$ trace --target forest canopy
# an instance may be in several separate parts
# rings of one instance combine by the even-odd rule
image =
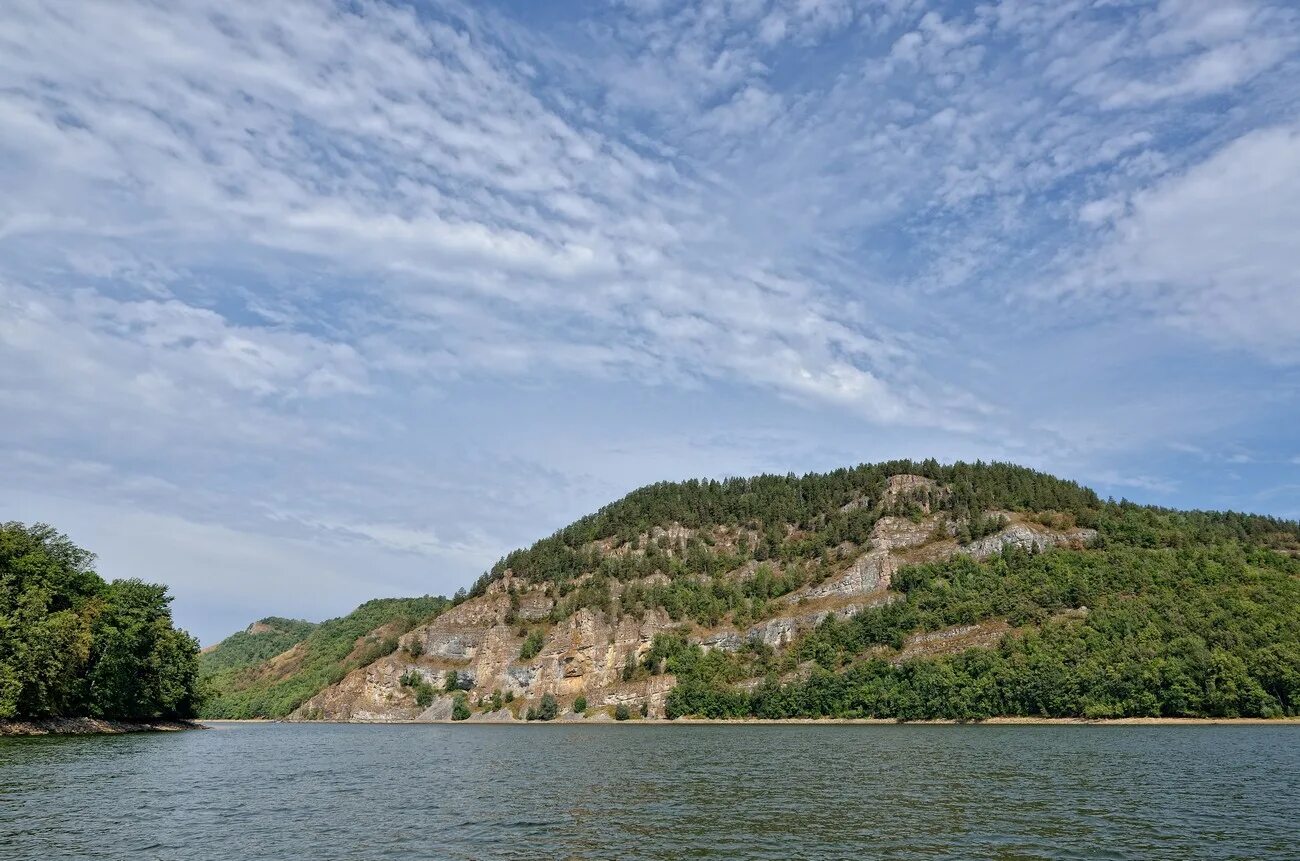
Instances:
[[[124,719],[188,718],[198,709],[198,645],[194,638],[173,626],[167,587],[131,579],[106,582],[93,569],[94,556],[46,524],[0,523],[0,719],[84,716]]]

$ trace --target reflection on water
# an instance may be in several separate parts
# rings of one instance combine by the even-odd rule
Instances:
[[[1300,727],[872,726],[485,726],[309,725],[226,725],[208,732],[0,740],[0,859],[319,859],[712,858],[795,859],[1299,858],[1294,828],[1300,817]]]

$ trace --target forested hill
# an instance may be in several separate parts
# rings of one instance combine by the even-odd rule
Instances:
[[[429,620],[451,605],[451,600],[437,596],[426,596],[417,598],[370,600],[346,616],[316,624],[274,617],[266,618],[227,638],[199,658],[204,690],[203,716],[241,718],[282,716],[293,710],[311,695],[343,678],[348,673],[396,650],[399,637],[421,622]]]
[[[198,702],[197,641],[173,627],[166,587],[133,580],[104,581],[93,569],[94,556],[45,524],[0,523],[0,718],[92,717],[135,720],[186,718],[194,715]]]
[[[203,649],[200,658],[200,668],[203,675],[209,676],[222,671],[238,669],[259,664],[287,650],[301,642],[318,626],[314,622],[278,617],[267,617],[250,624],[248,628],[231,635],[212,647]]]
[[[975,719],[996,715],[1091,716],[1271,716],[1300,714],[1300,523],[1231,512],[1183,512],[1104,500],[1078,484],[1012,465],[896,461],[815,474],[650,485],[503,559],[452,601],[367,609],[315,629],[300,643],[268,661],[213,673],[212,714],[381,719],[507,720],[528,717],[820,716]]]
[[[469,594],[477,597],[508,571],[528,580],[562,582],[608,564],[599,541],[629,546],[650,529],[676,524],[691,530],[738,527],[757,533],[759,539],[742,550],[757,559],[792,559],[818,555],[847,541],[864,544],[881,516],[942,512],[956,528],[956,537],[967,542],[996,530],[1000,523],[994,511],[1051,512],[1081,527],[1105,526],[1108,534],[1119,541],[1146,546],[1178,546],[1232,539],[1294,552],[1300,550],[1300,524],[1266,516],[1213,512],[1178,512],[1102,501],[1095,492],[1076,483],[1010,464],[916,462],[903,460],[840,469],[829,473],[657,483],[640,489],[540,541],[503,558],[475,583]],[[917,476],[931,482],[902,493],[890,489],[892,477]]]

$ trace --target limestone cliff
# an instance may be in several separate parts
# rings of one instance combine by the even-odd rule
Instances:
[[[644,590],[668,587],[671,578],[661,572],[613,583],[604,604],[576,606],[555,583],[533,582],[506,568],[484,591],[401,636],[397,650],[353,671],[306,701],[291,715],[295,718],[373,721],[450,719],[454,696],[466,696],[473,720],[514,720],[549,694],[558,702],[560,715],[570,716],[576,699],[586,699],[588,717],[606,717],[621,705],[652,718],[663,717],[666,698],[675,681],[672,675],[627,672],[645,658],[658,634],[673,632],[704,648],[734,651],[756,644],[781,650],[831,614],[842,617],[897,599],[890,582],[900,566],[966,554],[980,560],[1011,546],[1038,552],[1056,546],[1082,547],[1096,537],[1094,530],[1072,527],[1054,528],[1008,509],[983,512],[1001,528],[964,544],[959,541],[966,516],[945,507],[952,490],[918,474],[892,474],[875,500],[859,494],[836,510],[872,512],[874,519],[866,540],[843,541],[816,559],[757,560],[755,550],[765,538],[756,530],[733,527],[694,529],[675,523],[653,527],[630,539],[600,538],[580,548],[589,560],[650,554],[679,559],[694,546],[706,546],[737,560],[747,552],[755,557],[713,576],[722,584],[775,576],[807,577],[798,587],[761,604],[761,616],[741,619],[736,611],[714,620],[673,619],[660,605],[629,613],[621,600]],[[1009,628],[1004,624],[987,624],[912,637],[901,654],[907,656],[995,644]],[[791,522],[773,541],[798,542],[806,531]],[[586,570],[564,586],[570,595],[595,575]],[[449,672],[455,687],[469,690],[461,695],[445,692]],[[524,646],[540,634],[542,644],[533,652]],[[705,575],[683,575],[707,582]]]

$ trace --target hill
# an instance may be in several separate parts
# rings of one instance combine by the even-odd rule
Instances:
[[[250,624],[247,629],[231,635],[217,644],[202,650],[199,661],[200,671],[205,678],[221,671],[256,665],[276,656],[301,642],[317,625],[308,621],[275,617],[268,617]]]
[[[1172,511],[1101,499],[1078,484],[1012,465],[899,461],[807,475],[656,484],[642,489],[501,560],[445,611],[384,638],[384,646],[294,681],[294,696],[259,703],[256,713],[357,720],[471,718],[588,717],[853,717],[978,719],[993,716],[1275,716],[1300,714],[1300,524],[1257,515]],[[291,651],[239,673],[274,677],[319,631]]]
[[[346,616],[316,624],[270,616],[227,638],[200,658],[205,694],[201,716],[235,718],[280,717],[289,714],[311,695],[341,680],[349,673],[395,651],[400,636],[451,605],[449,599],[429,596],[405,599],[376,599],[367,602]]]

